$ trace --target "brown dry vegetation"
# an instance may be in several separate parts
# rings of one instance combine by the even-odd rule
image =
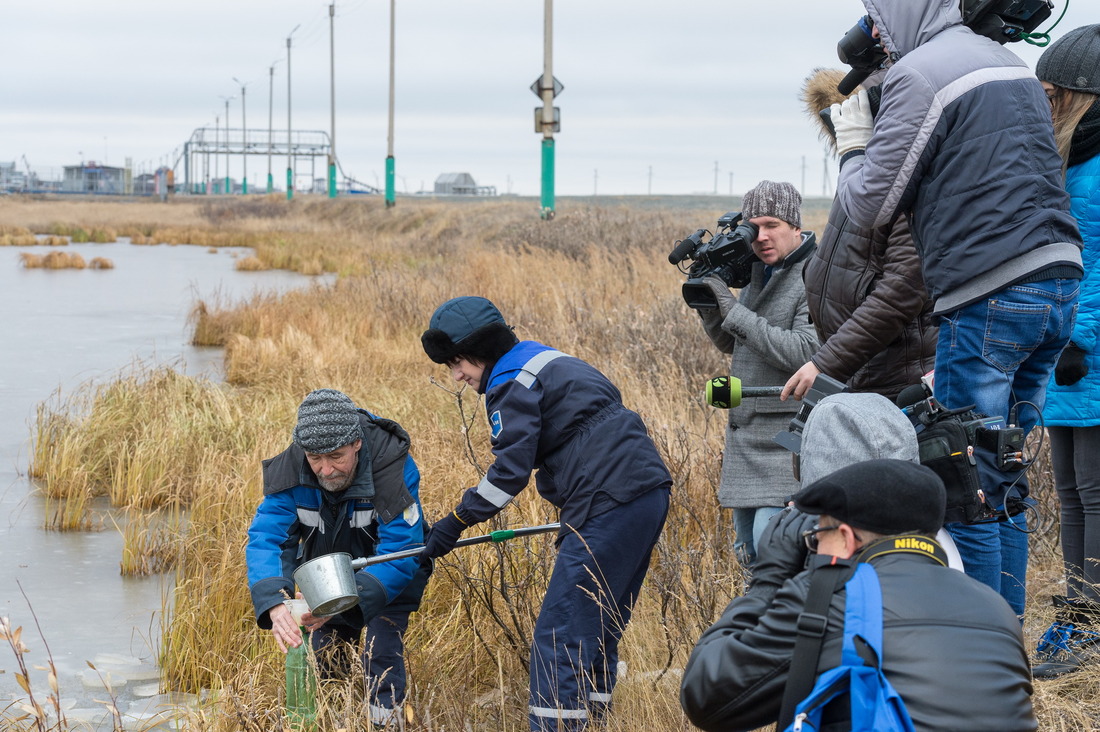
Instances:
[[[278,726],[281,656],[252,620],[243,559],[245,532],[260,495],[259,461],[286,446],[299,400],[314,387],[338,387],[371,411],[395,419],[409,431],[422,476],[421,497],[429,519],[443,515],[492,459],[479,397],[454,390],[444,370],[424,358],[418,338],[435,306],[449,297],[475,293],[495,300],[522,337],[538,339],[594,363],[620,387],[626,404],[643,415],[676,481],[671,514],[621,654],[628,668],[615,692],[616,710],[607,730],[690,730],[678,707],[678,673],[694,641],[743,585],[731,549],[730,517],[718,509],[715,496],[725,415],[702,404],[702,384],[728,366],[678,295],[682,277],[665,259],[674,240],[714,221],[725,209],[560,205],[556,221],[540,222],[532,202],[482,201],[451,204],[403,200],[390,211],[374,200],[286,201],[261,197],[248,201],[145,203],[0,201],[0,227],[21,226],[37,234],[49,226],[107,227],[165,241],[158,232],[186,232],[190,243],[249,242],[263,266],[342,275],[335,282],[281,295],[260,295],[238,306],[200,301],[193,312],[194,343],[225,346],[226,384],[190,379],[165,366],[134,366],[113,380],[60,395],[40,407],[30,470],[48,499],[47,525],[60,529],[87,526],[89,500],[102,495],[128,514],[123,572],[177,571],[174,610],[162,636],[163,668],[173,688],[217,691],[189,720],[195,730],[269,730]],[[409,730],[525,730],[527,644],[552,560],[550,538],[458,550],[441,561],[407,637],[410,678]],[[1036,702],[1043,730],[1087,730],[1098,725],[1095,699],[1100,674],[1086,673],[1037,685]],[[1031,647],[1050,619],[1046,601],[1059,579],[1049,471],[1040,465],[1035,485],[1049,518],[1035,541],[1026,634]],[[501,527],[545,523],[555,517],[531,488],[500,516]],[[326,696],[325,729],[362,724],[346,687]],[[821,229],[823,210],[808,215],[807,228]]]

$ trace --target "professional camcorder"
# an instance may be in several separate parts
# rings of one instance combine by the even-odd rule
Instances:
[[[1049,17],[1054,6],[1052,0],[960,0],[963,23],[975,32],[1002,44],[1022,40],[1041,23]],[[870,16],[863,16],[838,42],[838,54],[840,61],[851,66],[853,70],[848,73],[837,87],[840,93],[848,95],[865,79],[877,70],[883,68],[889,56],[878,41],[872,37],[872,21]]]
[[[722,280],[729,288],[740,288],[746,286],[751,279],[752,265],[758,259],[752,249],[752,244],[758,236],[759,230],[757,226],[744,220],[740,212],[730,212],[718,219],[717,232],[712,237],[707,229],[700,229],[682,240],[678,240],[668,258],[670,263],[678,266],[688,277],[682,288],[683,296],[688,306],[695,309],[717,307],[717,302],[710,288],[702,281],[705,277],[714,276]],[[681,262],[689,258],[694,261],[686,271]]]

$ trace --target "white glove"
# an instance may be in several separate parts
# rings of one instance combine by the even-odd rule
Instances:
[[[870,109],[870,104],[866,90],[862,90],[840,103],[831,105],[831,120],[835,130],[838,155],[842,157],[853,150],[864,149],[872,134],[874,121]]]

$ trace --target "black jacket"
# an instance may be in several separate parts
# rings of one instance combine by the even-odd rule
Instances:
[[[1032,682],[1019,622],[1006,602],[996,592],[958,571],[938,565],[929,557],[905,553],[876,556],[872,561],[883,589],[883,672],[905,702],[917,732],[979,731],[1028,732],[1038,729],[1031,704]],[[690,720],[702,730],[732,732],[757,729],[777,721],[796,636],[796,622],[806,600],[812,569],[790,578],[776,591],[773,585],[753,585],[745,596],[734,599],[717,622],[698,640],[682,679],[681,703]],[[844,618],[844,589],[833,597],[818,673],[838,664]]]

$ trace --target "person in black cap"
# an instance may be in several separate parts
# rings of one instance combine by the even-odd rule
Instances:
[[[1029,731],[1038,729],[1031,702],[1032,685],[1020,625],[1012,610],[998,592],[949,567],[934,534],[943,524],[946,489],[933,471],[912,461],[879,458],[847,466],[815,481],[794,496],[794,506],[773,518],[763,538],[760,557],[747,593],[731,602],[719,620],[701,636],[684,670],[680,701],[691,722],[703,730],[748,731],[776,723],[811,582],[817,569],[826,565],[870,563],[881,583],[883,609],[883,653],[880,668],[901,697],[917,731],[968,730]],[[817,673],[838,665],[844,622],[845,590],[842,583],[831,599]]]
[[[263,463],[263,496],[249,529],[246,556],[249,586],[258,626],[270,630],[281,651],[302,644],[302,634],[284,601],[294,593],[293,570],[313,558],[344,551],[356,559],[414,548],[423,544],[425,523],[418,497],[419,472],[409,452],[410,437],[398,424],[358,408],[347,395],[334,389],[318,389],[307,395],[299,407],[290,447]],[[307,613],[301,619],[317,652],[323,676],[344,676],[351,670],[342,655],[359,647],[365,673],[371,722],[383,726],[398,718],[407,687],[402,636],[407,628],[410,613],[418,608],[431,568],[412,557],[369,566],[355,573],[359,604],[337,615],[325,618]],[[361,646],[359,640],[365,626],[366,632]]]
[[[494,461],[478,484],[465,491],[455,509],[434,524],[425,542],[425,557],[439,557],[449,552],[465,529],[497,514],[525,488],[534,469],[538,492],[561,511],[558,555],[533,635],[530,665],[529,729],[562,732],[578,731],[607,714],[616,677],[619,641],[630,616],[668,511],[671,477],[639,415],[623,406],[620,392],[604,375],[586,362],[534,341],[519,341],[497,308],[486,298],[466,296],[449,300],[436,309],[422,338],[423,349],[434,362],[449,366],[454,379],[485,395]]]

